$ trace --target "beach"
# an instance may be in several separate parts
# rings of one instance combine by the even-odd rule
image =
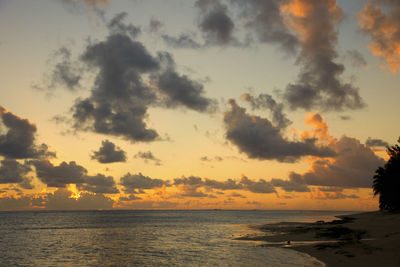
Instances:
[[[264,241],[263,246],[277,246],[295,250],[306,253],[325,263],[328,267],[341,266],[400,266],[400,214],[377,211],[337,217],[340,219],[329,222],[320,221],[313,223],[304,223],[288,222],[264,225],[256,227],[264,234],[239,237],[238,240],[251,240]]]

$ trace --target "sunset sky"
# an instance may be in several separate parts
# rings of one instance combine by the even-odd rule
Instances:
[[[35,0],[0,0],[0,71],[0,210],[54,209],[255,209],[348,210],[375,210],[379,205],[371,190],[373,172],[386,160],[385,146],[396,143],[400,135],[399,115],[400,111],[400,2],[392,0],[196,0]]]

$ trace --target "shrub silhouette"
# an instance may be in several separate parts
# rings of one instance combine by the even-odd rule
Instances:
[[[396,144],[392,146],[387,147],[387,153],[390,158],[384,166],[377,169],[373,178],[373,186],[374,196],[379,195],[379,207],[381,210],[396,211],[400,211],[400,146]],[[400,143],[400,137],[397,142]]]

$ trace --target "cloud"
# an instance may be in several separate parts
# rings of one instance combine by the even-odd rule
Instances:
[[[219,156],[214,156],[216,157],[211,158],[207,156],[203,156],[199,159],[202,161],[207,162],[211,162],[215,161],[219,162],[223,161],[223,158]]]
[[[5,134],[0,135],[0,155],[9,158],[19,159],[30,158],[38,158],[55,157],[55,153],[48,151],[48,148],[46,144],[36,145],[35,142],[35,136],[37,129],[34,124],[29,122],[29,120],[21,118],[8,111],[0,105],[0,117],[2,124],[6,127],[7,131]]]
[[[289,180],[277,179],[273,179],[271,180],[271,184],[276,187],[280,187],[286,192],[309,192],[310,190],[300,175],[293,173],[292,172],[289,176]]]
[[[204,97],[204,89],[202,84],[198,82],[191,80],[188,76],[179,74],[171,68],[167,70],[160,75],[159,74],[157,81],[158,89],[167,96],[166,101],[166,105],[171,108],[179,106],[183,106],[196,111],[201,112],[214,112],[216,108],[216,103],[214,100]]]
[[[282,2],[280,8],[287,24],[295,33],[300,43],[300,53],[297,59],[297,63],[301,65],[301,70],[297,83],[292,83],[287,86],[283,96],[292,110],[302,108],[308,110],[315,108],[319,108],[323,110],[331,110],[358,109],[364,107],[365,105],[358,92],[359,89],[355,87],[350,83],[344,83],[340,77],[343,73],[345,69],[343,65],[335,62],[338,56],[335,48],[338,38],[337,25],[341,22],[343,10],[337,6],[336,0],[325,1],[313,0],[291,0]]]
[[[249,179],[245,176],[243,175],[241,178],[240,184],[244,187],[243,188],[251,192],[256,193],[264,193],[262,194],[269,193],[274,193],[276,192],[274,186],[273,187],[272,183],[268,182],[263,179],[259,179],[258,181],[254,181]]]
[[[206,178],[203,183],[205,187],[206,186],[214,189],[221,190],[229,190],[242,189],[243,187],[240,183],[236,181],[231,179],[227,179],[226,181],[219,181],[211,179],[208,179]]]
[[[124,186],[123,187],[123,191],[126,193],[132,194],[139,193],[143,193],[145,188],[146,189],[151,189],[158,188],[163,186],[167,186],[169,185],[168,181],[166,181],[159,179],[154,179],[150,177],[142,175],[142,173],[134,174],[127,173],[127,174],[120,178],[120,185]]]
[[[351,62],[351,64],[355,67],[365,67],[368,65],[366,60],[362,54],[359,51],[355,50],[347,50],[345,54],[347,58],[349,58]]]
[[[275,125],[277,127],[281,129],[283,129],[290,125],[292,122],[285,116],[287,115],[282,112],[284,107],[282,103],[277,103],[271,95],[265,94],[261,94],[257,97],[255,97],[247,93],[241,95],[241,99],[242,99],[250,103],[252,110],[263,109],[269,110],[271,112],[272,116],[272,121]]]
[[[54,52],[51,56],[52,68],[51,73],[44,75],[44,80],[43,85],[34,84],[32,87],[39,90],[54,90],[60,86],[65,88],[71,91],[75,91],[81,87],[81,82],[83,78],[82,74],[83,70],[76,62],[72,60],[72,53],[67,47],[63,46]]]
[[[237,181],[230,179],[225,180],[227,181],[219,181],[207,178],[203,179],[201,177],[191,176],[187,177],[175,178],[173,184],[178,187],[181,191],[180,196],[191,197],[208,197],[214,198],[214,195],[210,195],[198,190],[202,187],[206,188],[209,192],[210,189],[223,190],[242,190],[249,191],[255,193],[267,194],[276,192],[273,185],[269,182],[263,179],[259,179],[258,181],[250,179],[242,174],[241,180]]]
[[[342,120],[347,121],[347,120],[351,120],[351,117],[349,116],[340,116],[339,118]]]
[[[296,176],[300,179],[303,179],[306,184],[320,186],[334,186],[350,188],[360,187],[361,188],[371,188],[372,184],[372,177],[377,167],[384,164],[384,160],[375,155],[371,148],[360,143],[360,141],[352,137],[343,136],[342,138],[333,140],[328,146],[337,153],[333,160],[318,160],[314,161],[309,171],[303,174],[292,173],[291,176]]]
[[[126,162],[126,152],[121,149],[120,148],[115,146],[115,144],[107,140],[103,140],[105,141],[102,141],[102,145],[99,149],[98,151],[94,151],[92,157],[91,155],[91,159],[96,160],[101,163],[125,162]]]
[[[304,156],[310,155],[322,157],[334,156],[333,151],[326,147],[320,147],[316,145],[316,138],[310,138],[300,141],[289,141],[282,136],[279,128],[275,126],[267,119],[247,114],[245,109],[237,105],[234,100],[230,100],[231,109],[224,114],[224,121],[226,129],[226,137],[230,142],[238,147],[240,151],[246,154],[250,158],[254,158],[262,160],[273,159],[283,162],[293,162]]]
[[[129,15],[125,12],[122,12],[117,14],[108,22],[107,26],[111,34],[118,34],[127,35],[133,38],[136,38],[141,32],[140,28],[137,27],[131,24],[125,24],[124,22],[125,18]]]
[[[230,193],[230,197],[236,197],[243,198],[247,198],[247,197],[239,193],[235,192],[234,191],[231,195]]]
[[[151,151],[142,152],[140,151],[133,157],[136,158],[140,158],[144,160],[146,164],[149,161],[153,161],[155,165],[159,166],[160,164],[161,166],[161,160],[155,157]]]
[[[27,164],[21,164],[17,161],[13,159],[4,159],[1,161],[0,172],[0,184],[16,183],[20,185],[22,188],[27,189],[31,189],[34,187],[30,184],[31,180],[27,175],[31,170],[30,166]]]
[[[107,210],[113,208],[113,200],[101,194],[81,193],[79,198],[72,198],[72,192],[64,188],[59,188],[53,193],[41,194],[36,196],[34,195],[28,195],[16,198],[17,197],[6,197],[0,198],[0,210],[33,210],[37,209],[54,210]]]
[[[198,26],[202,32],[205,39],[206,45],[210,44],[225,45],[231,43],[235,41],[233,34],[235,26],[233,21],[229,15],[227,6],[223,4],[218,0],[197,0],[195,4],[199,11],[200,16]]]
[[[306,131],[302,133],[302,138],[316,138],[321,141],[325,142],[327,147],[335,153],[334,157],[325,159],[317,158],[313,158],[311,167],[309,171],[303,174],[293,173],[289,174],[290,179],[294,179],[300,183],[317,186],[354,187],[370,188],[372,184],[372,177],[376,168],[384,163],[384,160],[378,157],[370,147],[361,143],[358,139],[352,137],[344,136],[338,139],[330,136],[327,123],[323,121],[323,117],[317,113],[309,113],[305,121],[306,125],[313,125],[312,131]]]
[[[346,199],[357,199],[360,197],[354,194],[344,194],[343,192],[339,191],[334,191],[330,192],[328,191],[324,191],[319,189],[314,192],[312,192],[310,193],[311,199],[329,200]]]
[[[194,34],[186,33],[182,33],[178,37],[167,35],[169,34],[163,34],[161,37],[166,44],[171,47],[176,48],[183,48],[198,49],[203,47],[203,45],[198,42],[193,38],[195,38]]]
[[[245,1],[239,0],[231,0],[231,2],[239,7],[240,19],[244,24],[245,28],[253,32],[257,37],[260,42],[265,43],[278,44],[286,52],[293,54],[297,49],[299,42],[297,36],[293,35],[291,31],[287,26],[280,8],[281,0],[249,0]]]
[[[134,141],[153,141],[159,136],[155,130],[148,129],[144,120],[146,116],[147,109],[147,105],[154,101],[155,97],[154,93],[148,89],[141,78],[141,74],[147,73],[158,69],[158,63],[155,58],[151,56],[145,47],[140,43],[132,40],[128,35],[122,34],[110,34],[106,40],[93,44],[89,44],[82,56],[81,60],[93,69],[99,71],[90,97],[76,102],[73,108],[74,113],[73,117],[75,121],[74,128],[85,130],[89,130],[100,133],[124,137],[129,140]]]
[[[184,177],[174,179],[174,185],[179,186],[183,185],[183,191],[190,192],[194,195],[197,193],[203,197],[209,196],[196,190],[201,187],[205,187],[209,189],[226,190],[242,190],[249,191],[255,193],[272,193],[276,192],[273,185],[269,182],[263,179],[259,179],[258,181],[250,179],[242,174],[241,180],[237,181],[230,179],[225,180],[227,181],[219,181],[207,178],[203,179],[199,177],[194,176]]]
[[[29,162],[35,167],[37,176],[41,181],[49,187],[64,187],[68,184],[78,184],[86,182],[84,179],[88,171],[83,167],[77,164],[73,161],[67,163],[64,161],[57,166],[46,160],[33,160]]]
[[[115,194],[120,192],[119,191],[116,187],[116,185],[113,177],[111,176],[107,176],[107,177],[102,174],[98,174],[94,176],[86,176],[84,179],[84,184],[83,184],[78,187],[81,191],[82,190],[88,191],[94,193],[111,194]]]
[[[199,192],[200,187],[203,187],[204,185],[202,178],[193,176],[187,177],[182,176],[184,177],[174,179],[174,184],[180,191],[178,196],[176,197],[190,197],[203,198],[207,197],[210,198],[215,198],[215,196],[210,194],[205,194],[204,192],[200,191]]]
[[[358,15],[359,24],[364,33],[368,34],[372,40],[369,47],[373,54],[381,58],[385,64],[383,67],[392,72],[396,72],[400,71],[400,4],[398,1],[388,0],[378,0],[366,4],[364,8]]]
[[[79,198],[76,199],[71,197],[72,194],[73,193],[64,188],[59,188],[52,194],[48,194],[42,198],[44,205],[45,209],[50,210],[105,210],[112,209],[114,201],[111,199],[101,194],[81,193]]]
[[[143,44],[135,39],[140,32],[139,28],[131,24],[125,23],[127,13],[119,13],[106,23],[109,33],[105,40],[97,41],[89,41],[78,61],[73,63],[69,60],[70,56],[69,51],[61,49],[64,53],[64,57],[54,70],[57,83],[68,83],[67,88],[75,87],[79,82],[85,73],[94,74],[94,81],[88,97],[76,99],[75,103],[71,109],[72,115],[72,127],[76,130],[87,131],[121,137],[132,142],[149,142],[161,139],[156,130],[147,127],[148,111],[149,107],[177,108],[182,107],[200,112],[214,112],[216,108],[216,101],[206,97],[204,87],[200,82],[192,80],[189,76],[180,74],[176,71],[173,56],[166,52],[158,52],[157,56],[153,56]],[[72,70],[81,70],[80,77],[76,76]]]
[[[387,147],[390,145],[387,142],[381,139],[373,139],[370,137],[369,136],[365,143],[367,146],[374,147]]]
[[[158,33],[160,30],[164,25],[162,22],[157,19],[153,17],[152,17],[149,22],[148,31],[151,33]]]

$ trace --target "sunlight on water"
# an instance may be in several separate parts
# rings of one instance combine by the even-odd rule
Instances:
[[[248,225],[285,221],[314,221],[323,218],[327,220],[332,219],[334,215],[343,213],[321,212],[234,211],[95,211],[91,212],[0,212],[0,257],[2,266],[13,266],[17,265],[30,266],[151,266],[242,266],[250,264],[254,266],[325,266],[308,255],[288,249],[259,247],[255,243],[234,241],[233,238],[250,232]]]

